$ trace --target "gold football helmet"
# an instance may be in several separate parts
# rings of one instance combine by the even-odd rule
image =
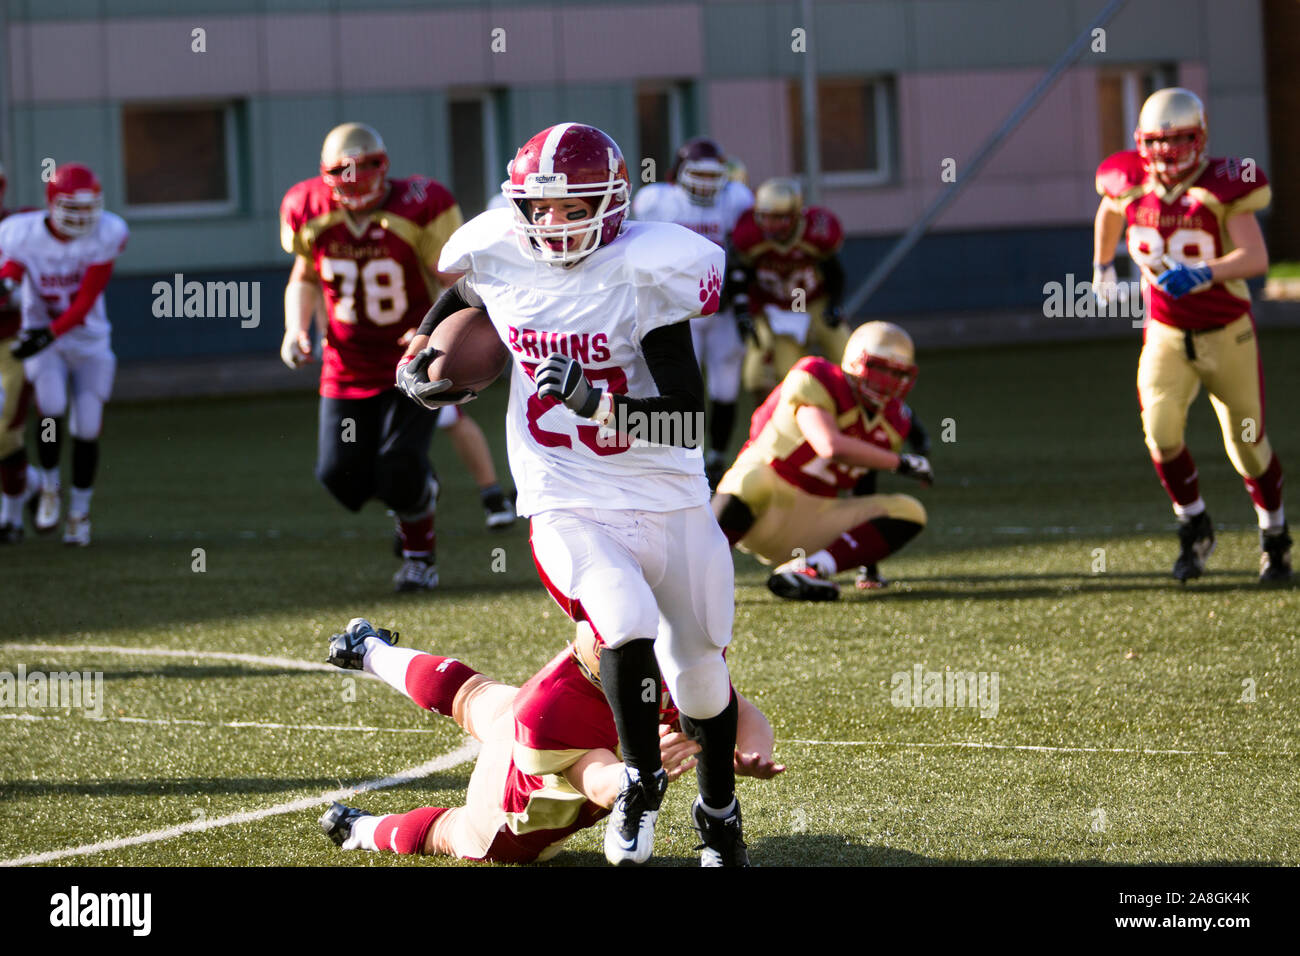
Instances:
[[[386,148],[378,132],[366,124],[351,122],[338,125],[328,133],[322,145],[320,167],[322,177],[331,190],[333,197],[342,207],[355,210],[367,208],[383,195],[389,163]]]
[[[854,389],[860,404],[869,412],[877,413],[892,399],[902,400],[910,390],[918,373],[913,342],[909,334],[899,326],[881,321],[872,321],[859,326],[851,335],[844,351],[842,367]]]
[[[1156,91],[1144,102],[1133,138],[1145,163],[1166,186],[1179,181],[1197,168],[1203,159],[1207,141],[1207,128],[1203,104],[1197,95],[1185,88],[1173,87]]]
[[[756,192],[753,214],[757,225],[767,238],[782,241],[792,236],[803,209],[802,188],[797,180],[786,178],[776,178],[765,181]]]

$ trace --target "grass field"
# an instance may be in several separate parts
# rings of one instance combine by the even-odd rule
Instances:
[[[1142,446],[1134,384],[1136,342],[925,353],[913,405],[935,438],[936,487],[916,492],[929,508],[930,528],[882,570],[896,583],[883,594],[846,593],[837,605],[795,605],[770,596],[758,563],[737,555],[736,635],[729,657],[736,685],[770,715],[788,773],[772,782],[740,782],[752,859],[763,865],[921,864],[971,862],[1300,863],[1300,593],[1258,589],[1255,518],[1203,397],[1193,409],[1189,438],[1220,537],[1209,575],[1184,589],[1167,576],[1176,551],[1172,516]],[[453,722],[420,711],[377,681],[291,666],[323,660],[326,637],[356,614],[402,631],[404,643],[458,657],[492,676],[519,683],[563,645],[572,628],[536,581],[524,527],[488,534],[471,484],[441,438],[434,444],[444,483],[438,526],[443,587],[427,596],[389,594],[391,527],[378,504],[353,517],[313,482],[315,403],[306,397],[113,405],[108,414],[93,546],[82,552],[42,538],[0,552],[1,671],[103,671],[107,697],[102,721],[71,711],[0,709],[0,862],[188,825],[162,839],[59,859],[59,864],[460,866],[453,861],[336,851],[316,830],[320,794],[424,765],[421,777],[354,798],[379,813],[459,802],[471,767]],[[1300,468],[1300,331],[1265,332],[1271,439],[1287,465]],[[916,668],[997,673],[997,716],[966,708],[892,706],[892,675]],[[655,857],[661,865],[697,863],[686,815],[691,786],[671,788]],[[598,830],[580,834],[551,865],[603,865]],[[499,386],[470,408],[494,437],[505,399]],[[301,800],[300,808],[227,824],[230,815],[278,809]],[[884,478],[881,489],[914,491],[904,480]]]

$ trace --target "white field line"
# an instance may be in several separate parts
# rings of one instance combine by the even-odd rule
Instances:
[[[219,660],[312,672],[341,673],[340,668],[323,662],[304,661],[290,658],[235,653],[183,650],[164,648],[143,648],[118,646],[28,644],[0,643],[0,652],[9,651],[67,653],[97,653],[194,659]],[[359,671],[355,676],[373,676]]]
[[[3,860],[0,860],[0,867],[7,867],[40,864],[70,857],[88,855],[143,844],[173,839],[184,835],[237,824],[253,822],[273,816],[301,811],[338,800],[344,800],[358,793],[381,789],[428,776],[468,761],[477,755],[480,744],[471,739],[455,750],[387,777],[362,782],[354,788],[341,789],[280,804],[259,810],[243,812],[212,819],[202,819],[141,834]]]
[[[305,725],[265,722],[243,721],[215,722],[174,718],[150,718],[130,716],[98,717],[72,717],[65,715],[40,715],[22,713],[18,714],[0,714],[0,719],[29,720],[87,720],[93,722],[116,722],[165,726],[189,726],[213,728],[250,729],[277,729],[333,732],[337,731],[375,733],[422,734],[437,734],[437,730],[417,728],[390,728],[348,725]]]
[[[1236,751],[1077,747],[1067,747],[1036,745],[1014,745],[972,742],[912,742],[881,740],[836,741],[797,739],[779,740],[783,744],[818,746],[879,746],[909,748],[944,748],[1006,750],[1057,753],[1105,753],[1147,755],[1198,755],[1296,757],[1295,753],[1283,751]]]

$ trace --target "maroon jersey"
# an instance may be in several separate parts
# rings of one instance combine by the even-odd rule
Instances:
[[[324,345],[320,395],[331,398],[351,399],[371,397],[394,386],[396,365],[405,349],[399,341],[422,320],[437,295],[437,286],[429,271],[447,238],[461,225],[461,213],[452,195],[434,180],[418,177],[390,181],[387,195],[378,208],[360,216],[360,225],[332,197],[329,187],[318,177],[297,184],[286,193],[281,209],[281,242],[286,251],[310,260],[321,279],[329,324]]]
[[[795,289],[804,289],[806,302],[811,302],[824,295],[824,274],[821,263],[837,253],[843,242],[843,229],[836,216],[824,207],[812,206],[805,209],[791,238],[780,243],[765,237],[755,221],[752,209],[744,213],[737,222],[732,237],[732,247],[742,263],[754,269],[755,276],[749,292],[752,306],[756,309],[766,304],[788,311],[795,309]]]
[[[21,287],[15,287],[6,304],[0,307],[0,341],[17,335],[21,326]],[[18,209],[10,210],[0,208],[0,222],[13,213],[35,211],[35,207],[23,207]],[[0,264],[4,263],[5,259],[4,250],[0,248]]]
[[[1097,169],[1097,190],[1123,212],[1126,220],[1130,255],[1142,271],[1145,304],[1151,319],[1177,328],[1197,330],[1224,326],[1250,312],[1250,297],[1244,280],[1217,282],[1203,290],[1174,299],[1154,284],[1154,279],[1174,262],[1192,266],[1223,255],[1235,248],[1226,229],[1230,217],[1267,208],[1272,194],[1265,174],[1250,162],[1232,158],[1208,158],[1198,173],[1193,173],[1172,189],[1165,189],[1146,169],[1137,151],[1124,151],[1107,158]]]

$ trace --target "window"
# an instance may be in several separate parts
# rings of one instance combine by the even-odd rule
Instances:
[[[238,207],[235,108],[232,104],[209,105],[124,106],[121,113],[127,213],[136,216],[189,216],[197,214],[228,214]]]
[[[893,84],[886,78],[821,78],[817,85],[818,131],[821,162],[821,183],[826,186],[857,186],[881,184],[889,181],[893,174],[893,123],[894,101]],[[805,176],[803,112],[801,83],[793,80],[788,87],[792,168],[798,174]]]
[[[500,196],[500,186],[505,177],[505,166],[498,157],[497,114],[497,94],[488,92],[451,100],[449,105],[450,135],[452,170],[450,187],[466,220],[482,212],[494,197]]]
[[[665,182],[678,148],[685,139],[684,114],[685,89],[679,84],[646,84],[637,90],[638,156],[625,156],[634,187],[641,185],[645,159],[653,159],[655,166],[652,181]]]
[[[1153,91],[1177,84],[1177,69],[1173,64],[1105,70],[1098,75],[1099,134],[1100,153],[1098,161],[1118,151],[1134,149],[1133,132],[1137,126],[1138,116],[1143,102]]]

